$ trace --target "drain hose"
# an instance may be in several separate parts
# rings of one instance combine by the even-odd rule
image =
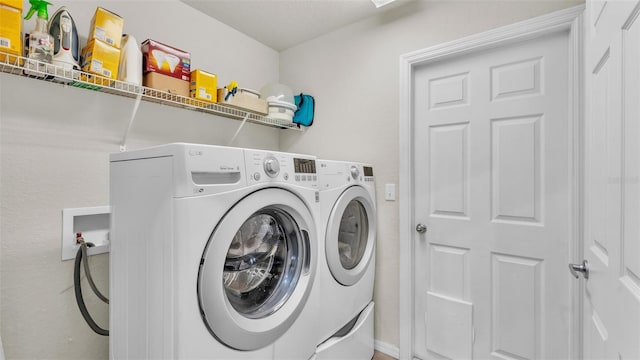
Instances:
[[[92,247],[94,244],[81,241],[75,260],[74,273],[74,285],[76,302],[83,317],[93,331],[100,335],[109,336],[109,330],[99,327],[88,312],[83,298],[81,286],[81,265],[83,256],[85,265],[84,267],[86,275],[92,289],[101,300],[108,303],[108,299],[99,292],[92,279],[88,264],[87,247]]]

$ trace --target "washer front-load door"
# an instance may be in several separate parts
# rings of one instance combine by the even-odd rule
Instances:
[[[289,328],[304,306],[313,282],[316,266],[317,239],[310,238],[315,232],[312,215],[303,201],[295,195],[283,189],[269,188],[252,193],[236,204],[223,218],[212,232],[201,261],[198,282],[198,297],[203,319],[211,334],[227,346],[241,350],[255,350],[271,344]]]
[[[352,285],[359,281],[366,271],[373,256],[375,245],[375,206],[368,192],[360,186],[353,186],[344,191],[335,203],[328,221],[325,242],[325,247],[328,266],[334,278],[340,283],[346,286]]]

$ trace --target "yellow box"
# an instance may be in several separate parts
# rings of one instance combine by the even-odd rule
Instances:
[[[0,0],[0,4],[5,5],[11,7],[15,9],[22,10],[23,8],[23,1],[21,0]]]
[[[120,55],[120,50],[110,46],[103,42],[92,38],[82,50],[81,55],[82,62],[81,67],[83,71],[103,76],[108,78],[115,79],[117,78]]]
[[[102,41],[107,44],[116,48],[120,49],[123,30],[124,20],[118,15],[101,7],[97,7],[96,11],[92,19],[90,29],[89,40],[94,38]]]
[[[21,36],[22,14],[20,10],[0,3],[0,52],[20,56],[22,55],[22,40]],[[15,62],[17,58],[9,56],[7,60],[4,54],[0,54],[0,61],[4,62],[8,60],[10,62]]]
[[[190,92],[190,96],[193,98],[209,102],[217,102],[217,76],[213,74],[197,69],[191,72]]]

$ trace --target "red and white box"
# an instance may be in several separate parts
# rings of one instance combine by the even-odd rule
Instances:
[[[141,45],[141,49],[143,56],[143,73],[155,72],[170,76],[181,80],[190,81],[190,53],[150,39],[146,39]]]

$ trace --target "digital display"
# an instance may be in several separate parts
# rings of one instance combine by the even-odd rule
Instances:
[[[295,173],[299,173],[314,174],[316,173],[316,165],[315,160],[308,159],[294,158],[294,168]]]
[[[363,168],[364,176],[373,176],[373,169],[372,167],[364,166]]]

